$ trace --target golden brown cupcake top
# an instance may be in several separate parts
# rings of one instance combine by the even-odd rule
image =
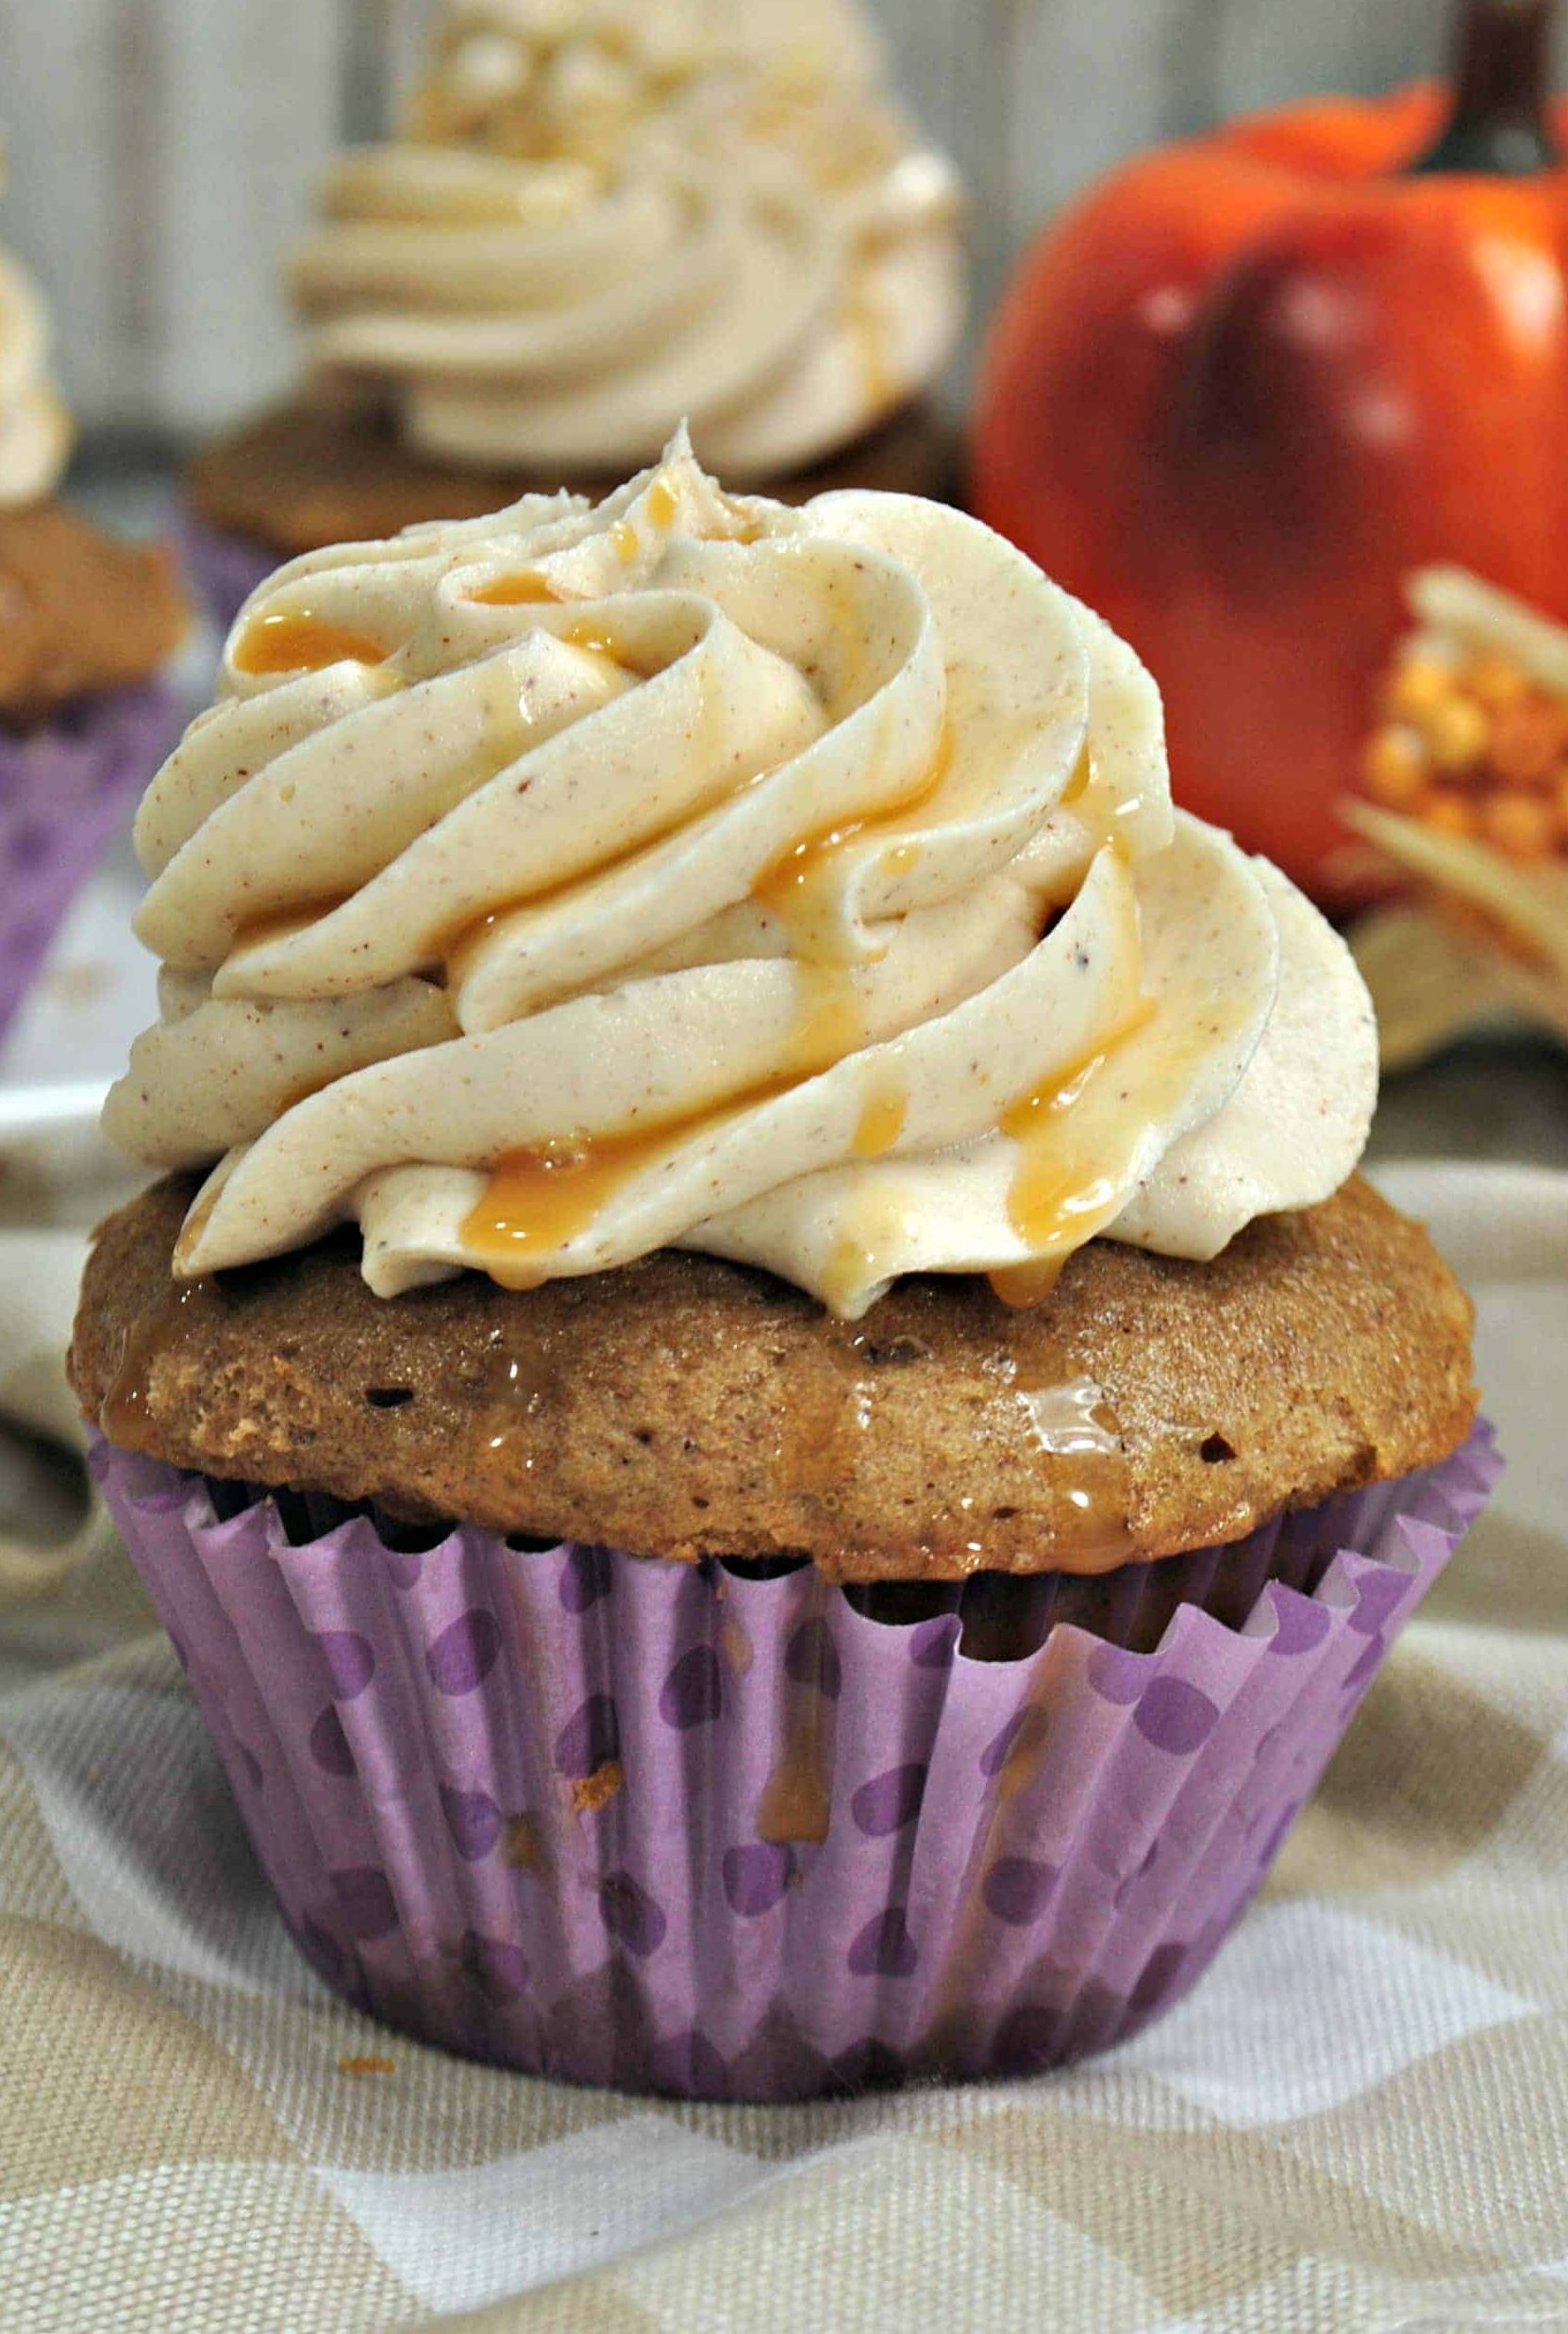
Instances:
[[[459,1517],[498,1532],[608,1542],[661,1558],[809,1556],[831,1579],[959,1578],[978,1571],[1105,1570],[1126,1560],[1235,1540],[1276,1513],[1439,1461],[1458,1447],[1474,1417],[1469,1303],[1422,1232],[1357,1178],[1319,1208],[1254,1221],[1214,1261],[1198,1265],[1098,1240],[1071,1257],[1048,1306],[1010,1311],[976,1276],[907,1278],[854,1326],[768,1275],[709,1258],[663,1252],[615,1272],[510,1292],[475,1275],[383,1304],[363,1284],[350,1240],[192,1285],[173,1280],[170,1259],[192,1186],[177,1177],[159,1184],[104,1226],[88,1270],[70,1370],[82,1407],[120,1444],[217,1477],[327,1492],[416,1517]]]

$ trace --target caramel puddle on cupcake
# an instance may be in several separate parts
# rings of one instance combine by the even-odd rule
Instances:
[[[241,637],[233,652],[237,669],[250,677],[275,676],[322,670],[341,660],[376,665],[384,663],[389,653],[384,643],[364,633],[320,619],[308,611],[259,616]]]
[[[225,1309],[224,1293],[216,1278],[203,1278],[192,1281],[172,1281],[157,1303],[126,1325],[113,1373],[95,1412],[98,1425],[110,1441],[131,1451],[146,1448],[151,1423],[147,1406],[155,1369],[165,1359],[176,1362],[188,1346],[196,1344]]]
[[[808,1845],[825,1842],[829,1830],[840,1681],[838,1656],[825,1617],[831,1590],[813,1571],[800,1619],[788,1646],[780,1690],[783,1704],[778,1759],[765,1783],[755,1813],[757,1839],[771,1845]]]

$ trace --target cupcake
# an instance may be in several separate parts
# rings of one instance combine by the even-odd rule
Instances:
[[[1345,821],[1375,849],[1376,870],[1400,879],[1406,897],[1366,919],[1354,939],[1377,1008],[1385,1063],[1402,1067],[1499,1015],[1537,1024],[1568,1043],[1568,628],[1463,569],[1433,566],[1407,579],[1413,627],[1396,653],[1363,754],[1360,794],[1344,805]]]
[[[949,485],[953,448],[931,393],[962,328],[961,202],[952,170],[882,94],[879,51],[848,0],[791,7],[736,0],[447,0],[429,69],[393,142],[347,153],[325,185],[322,223],[294,258],[289,284],[310,361],[307,392],[202,455],[190,476],[196,556],[226,617],[276,558],[435,518],[481,514],[531,491],[607,488],[656,456],[684,416],[705,461],[794,503],[845,485],[941,495]]]
[[[1055,2063],[1125,2036],[1192,1983],[1251,1896],[1403,1620],[1480,1504],[1496,1468],[1471,1386],[1469,1306],[1425,1238],[1354,1176],[1376,1095],[1375,1030],[1345,945],[1281,875],[1171,805],[1156,688],[1111,632],[976,521],[918,498],[844,491],[797,508],[721,491],[683,442],[599,505],[560,497],[295,560],[256,596],[226,644],[222,693],[152,784],[136,832],[151,884],[137,928],[162,961],[162,1010],[108,1104],[107,1131],[164,1178],[103,1228],[88,1269],[71,1362],[107,1496],[175,1640],[293,1936],[325,1981],[382,2019],[455,2049],[541,2074],[688,2094],[775,2100],[912,2076],[1001,2074]]]
[[[69,903],[141,786],[178,733],[175,702],[155,677],[184,634],[185,614],[167,555],[159,549],[121,544],[55,497],[74,440],[69,417],[49,374],[47,316],[36,285],[13,258],[0,250],[0,863],[6,872],[0,918],[0,1030],[9,1023]]]

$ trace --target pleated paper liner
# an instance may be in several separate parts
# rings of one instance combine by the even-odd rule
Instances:
[[[123,824],[144,785],[178,738],[182,717],[176,697],[162,682],[151,681],[86,697],[36,726],[20,731],[0,724],[0,1035],[8,1026],[75,896]]]
[[[899,1617],[894,1597],[830,1589],[811,1568],[687,1566],[585,1545],[529,1551],[466,1526],[418,1550],[358,1514],[311,1536],[324,1518],[99,1445],[94,1462],[109,1505],[176,1644],[261,1860],[301,1949],[329,1986],[393,2026],[455,2051],[547,2076],[689,2096],[781,2102],[872,2082],[1018,2075],[1105,2048],[1143,2026],[1193,1983],[1257,1889],[1397,1632],[1488,1496],[1500,1464],[1484,1425],[1445,1465],[1273,1524],[1236,1546],[1019,1592],[977,1583],[957,1609]]]

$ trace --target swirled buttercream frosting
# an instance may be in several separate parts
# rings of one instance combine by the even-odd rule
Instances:
[[[65,469],[73,441],[72,425],[48,371],[49,339],[48,317],[41,295],[30,276],[10,255],[0,250],[0,508],[19,508],[52,492]]]
[[[349,152],[325,185],[324,221],[294,259],[292,283],[316,368],[390,391],[407,439],[449,461],[617,475],[653,458],[684,414],[704,459],[729,475],[762,479],[834,453],[928,386],[950,355],[963,312],[960,201],[952,170],[879,94],[876,52],[859,19],[835,0],[781,8],[772,0],[467,1],[447,8],[433,66],[396,141]]]
[[[296,559],[255,593],[227,641],[221,694],[153,781],[136,826],[150,886],[137,929],[161,960],[162,1012],[108,1100],[106,1126],[123,1149],[160,1168],[211,1168],[186,1222],[175,1270],[192,1276],[287,1252],[357,1221],[369,1285],[385,1295],[468,1268],[515,1287],[612,1268],[661,1246],[688,1246],[770,1269],[855,1318],[900,1274],[986,1272],[1017,1302],[1043,1294],[1066,1254],[1096,1234],[1202,1259],[1259,1213],[1318,1202],[1343,1181],[1363,1146],[1376,1090],[1376,1042],[1366,995],[1343,942],[1277,872],[1171,804],[1158,690],[1126,645],[999,537],[958,512],[906,496],[839,492],[796,509],[720,491],[678,439],[659,463],[595,507],[567,495]]]

